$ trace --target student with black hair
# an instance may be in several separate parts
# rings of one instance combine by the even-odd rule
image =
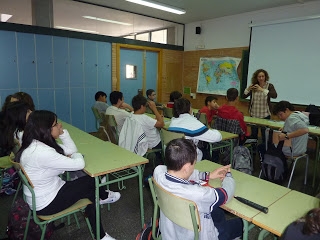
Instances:
[[[187,139],[192,139],[196,146],[199,141],[210,142],[210,143],[217,142],[221,141],[222,137],[219,131],[214,129],[210,129],[194,117],[191,113],[192,109],[191,108],[191,104],[189,100],[184,98],[179,98],[181,99],[176,100],[174,105],[173,112],[173,116],[174,116],[171,120],[170,126],[167,130],[175,132],[184,133]],[[197,160],[200,161],[203,155],[202,151],[197,147]]]
[[[72,181],[65,182],[58,176],[66,171],[74,171],[83,169],[86,165],[82,154],[78,153],[76,147],[67,130],[63,129],[61,123],[57,122],[57,116],[50,111],[40,110],[31,113],[24,130],[22,145],[15,158],[15,161],[20,163],[23,167],[34,186],[36,201],[36,206],[32,206],[32,197],[30,191],[26,188],[23,189],[26,201],[31,208],[35,208],[38,215],[50,215],[61,211],[69,207],[82,198],[88,198],[90,201],[95,202],[95,179],[89,176],[85,176]],[[120,197],[120,193],[114,192],[100,188],[100,204],[111,203],[117,201]],[[86,208],[86,213],[93,229],[96,229],[96,217],[95,204],[89,204]],[[104,232],[102,224],[100,222],[100,234],[103,240],[115,240]],[[59,137],[63,144],[55,142]]]
[[[173,139],[167,146],[165,152],[166,165],[160,165],[155,168],[153,176],[158,184],[166,190],[175,195],[194,201],[198,208],[200,219],[201,230],[199,233],[199,240],[230,240],[242,236],[243,230],[243,224],[241,219],[237,218],[226,220],[224,213],[220,206],[225,204],[233,197],[235,189],[235,182],[230,171],[230,165],[221,167],[211,172],[201,172],[195,169],[195,165],[197,161],[197,156],[196,147],[193,142],[187,139]],[[162,239],[189,240],[194,239],[194,232],[181,227],[172,222],[160,211],[160,228]],[[199,181],[207,181],[210,179],[221,179],[221,188],[214,188],[207,186],[202,186]]]
[[[95,94],[95,99],[96,101],[94,105],[92,106],[95,108],[101,113],[105,114],[106,111],[109,106],[107,103],[107,94],[105,92],[99,91]]]
[[[211,96],[207,96],[205,100],[205,106],[204,106],[198,111],[201,113],[205,113],[207,118],[207,121],[210,127],[214,116],[217,115],[217,110],[219,107],[217,100],[218,100],[216,96],[210,95]]]
[[[112,106],[108,107],[105,113],[105,114],[114,116],[117,124],[117,129],[119,135],[125,120],[130,114],[129,112],[124,109],[127,109],[133,112],[133,108],[128,104],[124,102],[124,100],[123,93],[118,91],[115,91],[111,92],[109,97],[111,102]]]
[[[160,103],[156,101],[155,102],[156,96],[157,95],[154,89],[148,89],[146,92],[147,99],[148,101],[152,101],[154,102],[156,106],[162,107],[164,105]]]

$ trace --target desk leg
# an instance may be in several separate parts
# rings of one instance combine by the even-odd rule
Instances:
[[[232,168],[233,154],[233,139],[230,139],[230,162]]]
[[[96,239],[101,239],[100,236],[100,204],[99,187],[99,177],[95,177],[95,199],[96,215]],[[93,230],[94,232],[94,229]]]
[[[259,240],[263,240],[268,234],[272,234],[271,233],[264,229],[262,229],[259,234],[258,239]],[[274,234],[274,239],[278,239],[277,238]]]
[[[243,219],[242,218],[244,228],[243,231],[243,238],[241,239],[245,240],[249,240],[249,231],[256,225],[252,224],[249,224],[249,222]]]
[[[316,135],[315,137],[316,139],[316,153],[314,165],[314,169],[313,178],[312,186],[314,189],[315,185],[315,179],[318,172],[318,163],[320,159],[319,158],[319,144],[320,146],[319,140],[320,142],[319,136]]]
[[[141,225],[143,229],[144,223],[144,209],[143,194],[143,190],[142,177],[143,179],[141,165],[140,165],[136,168],[138,168],[138,175],[139,187],[140,203],[140,207],[141,221]]]

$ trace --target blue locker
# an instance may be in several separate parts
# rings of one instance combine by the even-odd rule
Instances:
[[[96,92],[96,88],[85,88],[85,122],[86,126],[85,131],[89,132],[93,132],[96,131],[96,121],[91,109],[91,108],[95,101],[94,100],[94,96]]]
[[[106,92],[109,97],[109,95],[112,89],[112,73],[111,64],[112,62],[111,57],[112,59],[111,45],[110,43],[102,42],[97,42],[97,50],[98,48],[97,55],[98,60],[97,73],[97,91],[102,91]]]
[[[37,70],[38,84],[38,88],[54,88],[53,77],[53,61],[52,36],[44,35],[37,35],[36,33],[35,37],[36,55]]]
[[[38,95],[39,107],[36,109],[43,110],[48,110],[54,112],[56,112],[55,99],[55,94],[53,89],[38,89]],[[62,106],[57,106],[57,108],[60,108]],[[59,95],[58,97],[60,97]]]
[[[16,41],[16,34],[15,32],[5,31],[0,31],[0,55],[1,53],[0,62],[0,89],[12,89],[12,92],[10,92],[10,94],[17,91],[19,87],[18,82],[18,71],[17,64]]]
[[[71,122],[70,122],[73,126],[77,127],[82,130],[85,131],[85,122],[84,107],[85,103],[84,96],[84,88],[72,88],[71,90],[70,88],[71,106]]]
[[[35,38],[34,34],[24,33],[17,33],[17,49],[18,61],[19,83],[19,87],[20,89],[25,88],[37,88],[36,69],[35,46]]]
[[[84,40],[78,39],[69,39],[69,57],[70,77],[70,87],[72,88],[77,87],[75,88],[84,87],[84,81],[83,62],[84,62],[83,55],[83,44]]]
[[[54,84],[56,89],[59,88],[68,88],[69,86],[69,75],[68,50],[68,38],[54,36],[53,39],[53,53],[54,73]]]
[[[95,41],[85,40],[84,43],[84,76],[85,88],[92,87],[97,87],[97,45]]]
[[[59,119],[60,119],[68,123],[72,122],[71,121],[70,107],[70,98],[69,89],[55,89],[55,99],[56,113]]]

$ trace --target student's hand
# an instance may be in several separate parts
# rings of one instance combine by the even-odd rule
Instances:
[[[220,107],[217,102],[215,102],[214,107],[214,109],[218,109]]]
[[[128,110],[133,111],[133,108],[128,104],[124,102],[123,102],[121,106],[122,109],[130,109]]]
[[[255,84],[254,87],[255,85],[255,90],[258,91],[263,91],[264,89],[262,87],[261,88],[259,84]]]
[[[285,139],[286,134],[282,133],[279,133],[278,137],[279,141],[285,140],[286,138]]]
[[[226,173],[230,171],[231,165],[227,165],[222,167],[221,167],[211,172],[209,178],[211,179],[215,179],[220,178],[218,179],[223,180],[225,176]]]

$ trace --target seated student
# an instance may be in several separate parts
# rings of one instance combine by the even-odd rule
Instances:
[[[125,119],[131,114],[127,111],[123,109],[126,108],[130,110],[133,110],[133,108],[128,104],[124,102],[124,100],[123,93],[118,91],[114,91],[110,93],[110,101],[112,105],[113,106],[108,107],[105,113],[105,114],[110,115],[114,115],[115,119],[117,123],[117,130],[119,134],[121,130],[125,120]]]
[[[295,112],[293,105],[287,101],[280,101],[274,105],[273,110],[273,114],[278,116],[280,120],[285,121],[282,131],[279,135],[279,140],[292,139],[292,144],[293,156],[297,156],[306,152],[307,148],[308,138],[308,131],[309,133],[308,125],[309,121],[308,117],[304,114],[300,112]],[[285,156],[291,156],[291,148],[284,146],[282,150]]]
[[[161,141],[160,134],[157,128],[161,128],[164,127],[164,122],[163,118],[159,113],[154,102],[152,101],[147,102],[147,100],[144,96],[140,95],[136,95],[132,100],[132,104],[134,111],[134,113],[132,117],[141,124],[142,128],[145,133],[148,140],[148,148],[151,149],[161,149],[162,147]],[[156,119],[150,117],[144,114],[146,111],[147,104],[149,107],[153,112],[156,118]]]
[[[166,190],[175,195],[194,201],[197,205],[200,216],[201,231],[199,233],[199,240],[230,240],[242,236],[243,228],[243,224],[241,218],[236,218],[226,221],[224,213],[219,207],[229,201],[233,197],[235,189],[235,182],[230,171],[230,165],[219,168],[211,172],[200,172],[194,169],[197,157],[196,148],[192,141],[185,139],[173,139],[167,146],[165,153],[166,165],[161,165],[156,167],[153,175],[157,183]],[[160,211],[160,228],[162,239],[189,240],[194,239],[194,232],[181,227],[172,222]],[[213,188],[206,186],[200,186],[199,180],[206,181],[219,178],[222,182],[221,188]]]
[[[174,91],[170,93],[170,100],[167,104],[168,109],[169,108],[173,108],[173,107],[175,100],[176,100],[182,97],[182,94],[178,91]]]
[[[95,99],[96,101],[94,105],[92,106],[97,109],[98,109],[99,112],[104,114],[109,106],[107,103],[107,99],[106,101],[107,96],[105,92],[99,91],[95,94]]]
[[[206,97],[205,102],[205,106],[204,106],[198,111],[201,113],[205,113],[206,115],[208,124],[211,126],[211,123],[214,116],[217,115],[217,110],[219,107],[218,103],[215,101],[217,101],[217,97],[211,95],[211,96]]]
[[[21,102],[13,102],[8,104],[0,118],[0,157],[9,155],[12,151],[16,151],[20,146],[22,142],[22,137],[26,122],[31,112],[28,104]]]
[[[241,129],[242,129],[246,136],[247,136],[251,135],[248,133],[246,124],[244,121],[244,117],[242,113],[236,108],[236,104],[238,99],[238,90],[234,88],[229,88],[227,91],[227,95],[226,97],[227,103],[219,108],[217,116],[226,119],[234,119],[239,121]]]
[[[287,227],[281,238],[281,240],[319,240],[320,238],[320,208],[314,208],[307,212],[307,214],[303,217],[292,223]]]
[[[11,97],[11,102],[19,101],[22,102],[27,103],[29,105],[29,109],[32,111],[36,110],[35,109],[35,106],[32,98],[28,93],[22,92],[18,92],[14,94]]]
[[[174,117],[171,120],[170,126],[167,130],[175,132],[184,133],[187,139],[192,139],[196,146],[198,144],[199,140],[211,143],[221,141],[222,137],[219,131],[212,129],[210,129],[198,120],[192,115],[191,105],[189,100],[184,98],[179,98],[181,99],[176,100],[174,105],[173,112]],[[197,160],[200,161],[203,155],[202,151],[197,147]]]
[[[158,106],[162,107],[164,105],[154,100],[156,99],[156,94],[154,90],[152,89],[148,89],[146,92],[147,99],[148,101],[152,101],[154,102],[156,106]]]
[[[36,201],[37,206],[32,206],[32,199],[30,191],[26,188],[23,189],[26,200],[30,208],[35,207],[38,215],[50,215],[61,211],[69,207],[82,198],[87,198],[94,203],[95,201],[95,179],[89,176],[85,176],[72,181],[65,181],[61,179],[59,175],[65,171],[75,171],[85,168],[85,162],[82,154],[78,153],[76,147],[67,130],[63,129],[61,124],[57,122],[57,116],[50,111],[40,110],[31,113],[27,122],[23,136],[22,146],[16,155],[15,161],[20,162],[34,186]],[[111,203],[116,202],[120,197],[120,193],[112,192],[99,187],[100,195],[100,204]],[[91,224],[92,229],[96,229],[96,215],[95,204],[89,204],[85,210]],[[102,224],[100,226],[100,233],[103,240],[110,240],[114,239],[104,232]],[[60,137],[62,144],[55,142]]]

